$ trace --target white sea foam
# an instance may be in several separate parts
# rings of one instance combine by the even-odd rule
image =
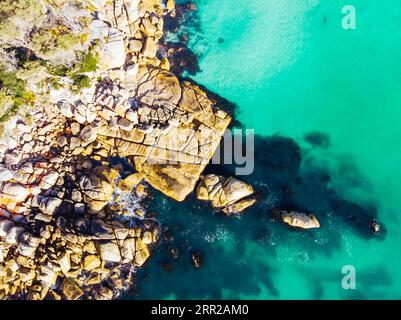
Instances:
[[[224,242],[233,240],[233,235],[229,230],[228,231],[224,225],[217,225],[214,233],[208,233],[204,234],[203,239],[210,243],[212,243],[218,241],[222,241]]]

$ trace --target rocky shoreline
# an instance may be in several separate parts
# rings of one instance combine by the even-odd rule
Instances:
[[[225,131],[235,120],[219,98],[187,79],[180,78],[184,70],[197,72],[196,56],[186,47],[189,35],[182,34],[182,43],[172,44],[165,40],[166,21],[174,26],[186,19],[185,10],[196,10],[193,4],[177,7],[174,0],[75,0],[82,5],[74,8],[83,17],[89,31],[83,38],[90,42],[81,45],[72,53],[82,58],[82,50],[87,52],[81,63],[92,66],[81,67],[78,74],[61,73],[38,84],[26,80],[34,98],[31,106],[7,116],[0,139],[0,299],[69,299],[116,299],[135,285],[137,269],[144,266],[163,238],[167,238],[157,220],[157,213],[147,211],[151,188],[179,202],[183,201],[192,194],[215,210],[228,216],[237,215],[255,204],[257,191],[250,185],[226,173],[204,172],[220,143]],[[277,219],[294,229],[312,229],[321,227],[317,217],[309,212],[272,208]],[[381,224],[364,214],[361,225],[375,235],[381,233]],[[53,0],[51,9],[63,13],[71,8],[71,0]],[[198,269],[202,266],[202,254],[194,249],[191,253],[192,264]],[[43,56],[24,48],[35,59],[46,65]],[[175,260],[179,254],[178,248],[172,247],[169,252]],[[67,25],[73,29],[79,27],[67,19]],[[58,23],[52,13],[46,20]],[[5,82],[0,76],[0,91]],[[264,165],[263,170],[276,170]],[[165,270],[170,270],[172,266],[165,264]],[[97,59],[95,69],[92,60]]]
[[[160,229],[155,219],[148,219],[143,203],[147,197],[146,187],[150,186],[179,201],[184,200],[195,188],[202,173],[218,146],[225,130],[231,122],[231,117],[194,84],[180,80],[170,72],[169,61],[158,52],[158,42],[163,35],[163,17],[167,14],[174,15],[175,0],[116,0],[112,1],[92,0],[91,40],[98,42],[96,49],[100,58],[97,69],[90,74],[90,86],[78,94],[65,88],[51,88],[46,102],[39,100],[29,112],[29,119],[16,115],[6,122],[0,148],[0,299],[113,299],[132,286],[136,268],[143,266],[160,237]],[[255,202],[247,197],[254,193],[252,187],[236,179],[206,176],[198,188],[198,199],[209,201],[228,214],[240,212]],[[125,159],[131,166],[131,170],[126,170],[121,162],[113,165],[113,159]],[[55,1],[56,5],[63,7],[67,1]],[[43,87],[34,92],[40,97]]]

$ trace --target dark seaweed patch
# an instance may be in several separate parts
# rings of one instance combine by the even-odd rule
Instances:
[[[266,262],[265,257],[275,258],[277,246],[288,246],[293,248],[293,254],[305,252],[312,258],[319,253],[330,256],[336,251],[343,250],[341,235],[343,227],[350,228],[359,236],[368,239],[373,236],[369,228],[369,221],[377,216],[377,210],[373,207],[367,207],[344,200],[331,186],[330,171],[313,166],[311,162],[303,163],[302,152],[297,143],[292,139],[279,136],[265,137],[256,135],[255,142],[256,157],[254,174],[240,178],[253,184],[258,194],[259,202],[243,215],[241,219],[226,217],[213,211],[208,204],[197,201],[192,194],[184,203],[178,203],[165,197],[157,191],[153,192],[154,198],[149,204],[149,210],[157,212],[157,216],[164,228],[163,235],[167,235],[153,255],[147,267],[138,272],[138,290],[129,298],[144,299],[158,299],[169,298],[172,294],[179,299],[220,299],[227,296],[236,299],[246,296],[258,296],[261,292],[261,286],[265,287],[271,295],[280,298],[280,293],[274,284],[275,273]],[[311,212],[317,215],[322,225],[322,229],[306,231],[290,229],[274,218],[273,209],[278,207]],[[326,280],[309,270],[301,271],[311,283],[311,297],[318,299],[324,296],[324,282],[335,282],[341,284],[341,265],[330,270],[322,270],[326,275]],[[228,176],[234,174],[236,168],[232,165],[209,165],[206,172],[212,172]],[[203,265],[199,270],[193,267],[190,255],[193,250],[202,252]],[[256,247],[260,255],[249,254],[249,244]],[[175,248],[179,253],[178,257],[172,258],[171,248]],[[338,227],[328,228],[330,224]],[[365,286],[372,287],[368,281]]]
[[[310,144],[314,146],[326,149],[330,146],[330,136],[327,134],[320,132],[310,132],[304,136],[304,140]]]

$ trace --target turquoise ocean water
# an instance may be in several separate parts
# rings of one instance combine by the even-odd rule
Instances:
[[[200,71],[191,78],[238,106],[238,119],[245,128],[254,129],[258,136],[255,147],[257,161],[254,175],[242,178],[253,184],[261,195],[259,203],[241,218],[227,218],[213,213],[209,207],[189,199],[181,205],[156,194],[153,209],[161,214],[161,223],[169,228],[165,232],[173,235],[152,258],[147,268],[141,272],[137,298],[186,298],[327,299],[401,299],[401,218],[400,211],[401,169],[401,29],[401,2],[397,0],[197,0],[200,27],[191,34],[190,46],[199,58]],[[305,232],[291,230],[272,219],[271,209],[284,203],[314,212],[322,222],[322,229]],[[346,221],[345,215],[375,214],[386,229],[384,236],[372,237]],[[357,13],[357,29],[345,31],[341,26],[341,7],[346,4],[354,5]],[[341,267],[352,264],[356,269],[356,290],[343,290],[341,286]],[[188,253],[192,250],[200,250],[204,257],[204,267],[194,272]],[[173,247],[179,249],[180,257],[170,263],[168,251]],[[167,273],[161,266],[173,268]]]

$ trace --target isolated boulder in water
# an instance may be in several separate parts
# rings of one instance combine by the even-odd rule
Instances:
[[[284,222],[293,227],[299,228],[306,229],[320,228],[320,224],[316,217],[312,214],[308,215],[304,213],[291,211],[292,212],[283,212],[281,216],[283,222]]]
[[[245,199],[254,193],[252,186],[238,179],[231,177],[227,178],[222,176],[218,176],[214,174],[209,174],[202,179],[198,186],[196,194],[199,200],[210,201],[214,208],[221,208],[226,214],[239,213],[255,203],[254,199]]]
[[[375,220],[372,220],[370,223],[370,227],[373,234],[378,235],[381,231],[381,227],[379,223]]]

